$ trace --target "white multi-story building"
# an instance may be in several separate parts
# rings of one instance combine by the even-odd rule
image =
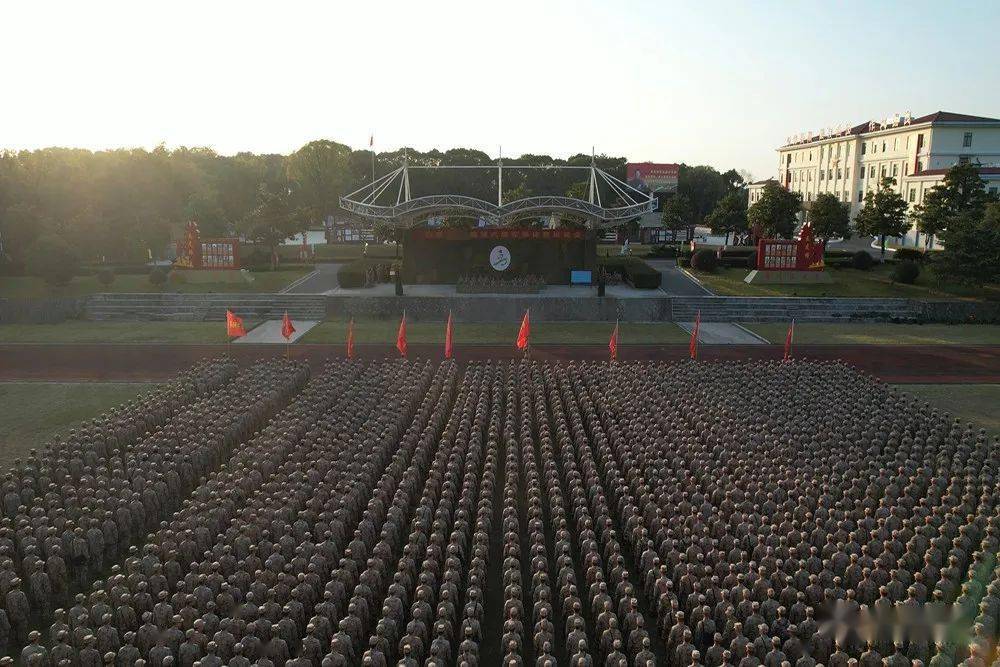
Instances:
[[[778,149],[778,184],[800,194],[806,207],[821,193],[832,193],[850,204],[852,219],[862,207],[866,193],[877,188],[882,178],[888,175],[896,180],[895,188],[912,208],[923,201],[924,194],[931,188],[941,183],[946,172],[953,165],[966,162],[976,165],[989,190],[996,193],[1000,187],[1000,119],[938,111],[918,118],[907,115],[790,138],[787,144]],[[896,242],[910,246],[927,245],[934,240],[922,238],[914,224],[906,236]],[[765,183],[760,181],[749,188],[751,204]]]

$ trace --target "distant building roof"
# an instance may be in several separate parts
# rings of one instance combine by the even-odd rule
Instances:
[[[774,183],[778,184],[777,180],[773,178],[770,178],[754,182],[747,184],[752,186],[757,185],[764,185],[770,182],[774,182]]]
[[[936,169],[930,169],[915,173],[913,176],[924,176],[945,175],[949,170],[949,168],[940,168]],[[981,176],[992,175],[1000,175],[1000,167],[980,167],[976,170]]]
[[[1000,123],[1000,119],[945,111],[938,111],[934,113],[910,119],[909,125],[929,123]],[[871,130],[872,123],[878,124],[878,121],[866,121],[837,134],[828,136],[814,135],[783,146],[790,146],[810,143],[826,138],[834,138],[840,136],[853,136],[901,127],[902,125]]]

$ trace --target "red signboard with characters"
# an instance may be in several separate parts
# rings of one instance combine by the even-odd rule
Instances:
[[[239,250],[239,238],[201,239],[197,223],[192,221],[186,226],[184,239],[177,241],[177,257],[173,265],[178,268],[230,270],[240,268]]]
[[[757,269],[775,271],[820,271],[824,270],[823,251],[823,244],[815,239],[810,225],[806,225],[802,228],[799,240],[771,239],[759,239],[757,249]]]
[[[436,239],[454,241],[474,239],[494,239],[498,240],[509,239],[567,240],[575,240],[584,239],[586,235],[586,230],[568,229],[497,228],[463,229],[455,228],[453,229],[416,229],[411,232],[414,238],[431,240]]]
[[[644,188],[649,191],[654,192],[661,190],[672,190],[677,188],[679,169],[679,164],[644,162],[640,163],[627,163],[626,168],[626,179],[629,185],[639,188]]]

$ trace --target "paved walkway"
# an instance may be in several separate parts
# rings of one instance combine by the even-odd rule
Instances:
[[[702,322],[699,329],[699,342],[706,344],[733,344],[744,345],[765,344],[769,341],[734,323]],[[677,322],[678,326],[690,334],[694,327],[694,322]]]
[[[315,270],[282,290],[283,293],[307,294],[323,294],[337,288],[337,273],[342,263],[337,263],[315,264]]]
[[[655,260],[647,259],[646,262],[661,273],[661,290],[672,296],[710,296],[714,294],[703,286],[692,279],[678,267],[675,260]]]
[[[282,320],[267,320],[251,330],[244,336],[235,340],[236,344],[278,344],[293,343],[319,323],[317,320],[299,320],[293,319],[292,324],[296,330],[287,341],[281,333]]]

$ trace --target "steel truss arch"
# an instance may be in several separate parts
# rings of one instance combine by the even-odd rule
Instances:
[[[363,219],[407,228],[434,214],[446,215],[450,212],[455,215],[482,219],[491,225],[504,226],[533,215],[567,214],[599,228],[613,226],[640,216],[653,209],[654,199],[651,194],[642,192],[592,165],[588,167],[567,165],[503,165],[502,160],[495,166],[435,166],[431,165],[413,166],[404,165],[349,194],[340,198],[340,207]],[[584,169],[590,171],[588,200],[556,195],[533,196],[503,203],[501,190],[504,169]],[[410,173],[411,169],[466,169],[497,170],[497,204],[476,197],[454,194],[433,194],[416,197],[410,197]],[[616,197],[616,206],[603,206],[598,187],[603,182]]]

